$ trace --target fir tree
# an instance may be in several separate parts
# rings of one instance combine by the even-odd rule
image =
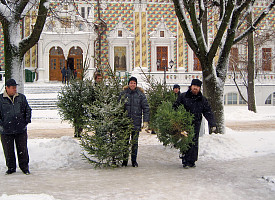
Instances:
[[[132,120],[128,118],[127,113],[124,109],[124,103],[123,99],[119,101],[119,95],[121,91],[121,87],[115,79],[112,79],[108,86],[103,83],[95,85],[94,90],[94,94],[95,100],[92,105],[86,106],[86,112],[84,116],[84,120],[86,125],[85,129],[86,131],[81,139],[81,144],[87,154],[83,153],[84,157],[97,167],[116,167],[120,166],[122,162],[125,157],[125,155],[129,155],[129,139],[133,128],[133,124]]]
[[[186,111],[183,105],[179,106],[176,110],[172,107],[172,102],[163,102],[158,108],[155,116],[155,120],[157,132],[158,139],[162,142],[164,146],[168,146],[168,145],[180,150],[182,154],[188,150],[190,146],[188,145],[191,143],[194,136],[194,127],[192,123],[193,119],[193,115],[189,112]]]
[[[156,130],[156,118],[155,116],[158,108],[162,103],[164,101],[168,101],[174,103],[176,100],[176,96],[171,88],[167,87],[167,85],[157,82],[156,81],[147,79],[149,86],[147,90],[146,88],[146,92],[148,103],[150,107],[150,128],[154,130],[155,128]]]
[[[85,111],[84,106],[91,104],[95,100],[94,93],[93,84],[91,80],[85,78],[87,75],[89,67],[90,59],[86,57],[82,66],[82,71],[80,74],[80,78],[76,78],[76,79],[71,77],[70,80],[69,85],[65,85],[59,93],[58,96],[58,100],[57,105],[59,109],[59,113],[62,119],[70,122],[74,128],[74,137],[80,137],[83,129],[84,123],[82,116],[84,115]]]
[[[84,122],[82,118],[85,112],[84,105],[88,105],[90,104],[95,100],[94,95],[94,91],[92,81],[87,79],[86,80],[78,79],[71,79],[70,84],[66,86],[63,87],[61,91],[58,95],[58,100],[57,105],[60,109],[59,108],[59,113],[61,117],[63,120],[68,120],[70,124],[71,123],[75,130],[74,132],[74,136],[76,137],[80,137],[82,130],[83,130]]]

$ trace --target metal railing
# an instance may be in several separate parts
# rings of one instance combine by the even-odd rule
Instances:
[[[166,83],[169,85],[175,84],[188,85],[191,83],[192,79],[196,78],[202,80],[202,73],[200,72],[166,72]],[[275,73],[260,73],[262,74],[257,74],[255,77],[255,84],[274,84],[275,86]],[[244,79],[247,80],[247,74],[244,75],[245,77],[240,73],[236,73],[235,75],[228,72],[225,84],[234,84],[234,79],[235,77],[235,81],[239,84],[243,84]],[[163,72],[144,72],[145,75],[150,76],[157,80],[158,81],[162,82],[163,80]]]

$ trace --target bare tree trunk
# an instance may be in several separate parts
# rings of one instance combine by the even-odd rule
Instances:
[[[223,101],[224,93],[224,81],[222,84],[220,79],[216,79],[218,78],[212,74],[207,70],[203,70],[203,77],[207,77],[203,79],[204,90],[204,94],[209,102],[211,106],[212,111],[213,111],[217,127],[216,133],[220,133],[223,134],[225,133],[224,114],[224,105]],[[206,61],[205,65],[209,68],[210,62],[208,65]]]
[[[248,86],[247,90],[248,98],[248,110],[252,111],[256,113],[256,109],[255,92],[255,81],[254,83],[255,78],[255,74],[254,49],[254,34],[252,33],[248,35],[248,68],[247,66],[248,74]],[[247,18],[249,24],[252,24],[252,13],[251,11]]]
[[[38,42],[46,20],[48,10],[47,5],[47,0],[40,0],[36,2],[31,2],[27,0],[17,0],[16,4],[12,4],[8,5],[6,1],[1,1],[1,6],[3,7],[0,11],[0,21],[2,25],[4,37],[4,43],[5,65],[5,76],[6,80],[13,78],[19,84],[18,88],[18,92],[24,93],[24,71],[23,59],[26,52]],[[34,26],[30,36],[24,38],[20,38],[21,34],[21,24],[24,19],[24,14],[32,7],[29,7],[30,3],[33,7],[38,6],[38,12]],[[11,12],[1,12],[6,9],[7,10],[11,10]]]
[[[20,24],[14,23],[15,24],[11,24],[7,23],[5,27],[3,27],[4,41],[5,41],[4,45],[5,59],[5,74],[6,80],[10,79],[11,78],[15,79],[18,84],[19,82],[18,88],[18,92],[23,93],[24,93],[24,82],[23,77],[24,79],[23,72],[23,58],[20,54],[19,51],[19,47],[12,43],[11,41],[18,39],[11,35],[11,30],[12,28],[14,32],[17,28],[20,33]]]

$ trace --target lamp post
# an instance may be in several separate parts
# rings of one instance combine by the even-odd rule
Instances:
[[[170,67],[168,67],[165,65],[164,68],[164,85],[166,85],[166,73],[167,67],[168,69],[172,69],[172,68],[174,64],[174,62],[171,58],[171,61],[169,63]]]

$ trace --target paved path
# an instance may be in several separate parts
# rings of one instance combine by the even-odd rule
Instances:
[[[54,170],[40,170],[32,169],[29,176],[24,175],[20,172],[8,176],[0,173],[0,194],[5,193],[9,195],[16,194],[40,194],[44,193],[52,196],[56,199],[65,200],[115,199],[151,199],[160,199],[213,200],[275,200],[275,192],[267,182],[261,177],[275,174],[275,154],[271,155],[259,157],[254,157],[240,160],[224,161],[198,161],[196,169],[183,169],[177,156],[172,151],[163,153],[161,145],[142,145],[139,149],[140,166],[136,168],[129,166],[125,168],[111,169],[94,169],[88,164],[81,163],[79,167]]]

